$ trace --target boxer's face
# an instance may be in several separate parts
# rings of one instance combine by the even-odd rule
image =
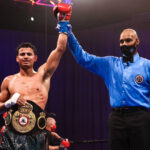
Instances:
[[[20,48],[18,54],[16,58],[16,61],[20,64],[18,65],[22,68],[29,68],[33,67],[35,61],[36,63],[37,59],[37,54],[36,56],[31,48]]]

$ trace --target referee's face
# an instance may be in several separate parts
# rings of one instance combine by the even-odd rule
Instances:
[[[123,46],[133,46],[137,47],[139,45],[139,41],[137,35],[134,31],[130,30],[126,29],[128,30],[125,30],[121,33],[120,38],[120,47]]]

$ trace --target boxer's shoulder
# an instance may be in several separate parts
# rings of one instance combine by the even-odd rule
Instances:
[[[12,79],[14,76],[15,75],[8,75],[10,76],[6,76],[4,79],[4,81],[8,81]]]
[[[10,91],[11,87],[12,89],[16,86],[13,85],[16,85],[18,83],[17,80],[19,77],[18,73],[15,74],[7,76],[4,80],[4,82],[8,87]]]
[[[11,80],[16,76],[14,75],[8,75],[10,76],[6,76],[3,80],[3,84],[9,84]]]

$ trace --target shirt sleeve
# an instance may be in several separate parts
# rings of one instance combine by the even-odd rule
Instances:
[[[113,58],[112,56],[100,57],[87,53],[89,52],[84,51],[82,47],[79,43],[75,37],[73,33],[68,37],[68,45],[74,57],[78,64],[79,64],[83,67],[96,74],[104,78],[107,77],[107,76],[110,72],[111,65],[113,65]]]

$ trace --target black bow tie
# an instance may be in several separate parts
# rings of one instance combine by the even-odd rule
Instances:
[[[128,67],[128,65],[129,60],[132,64],[133,62],[133,56],[128,56],[130,57],[123,56],[123,62],[126,62]]]

